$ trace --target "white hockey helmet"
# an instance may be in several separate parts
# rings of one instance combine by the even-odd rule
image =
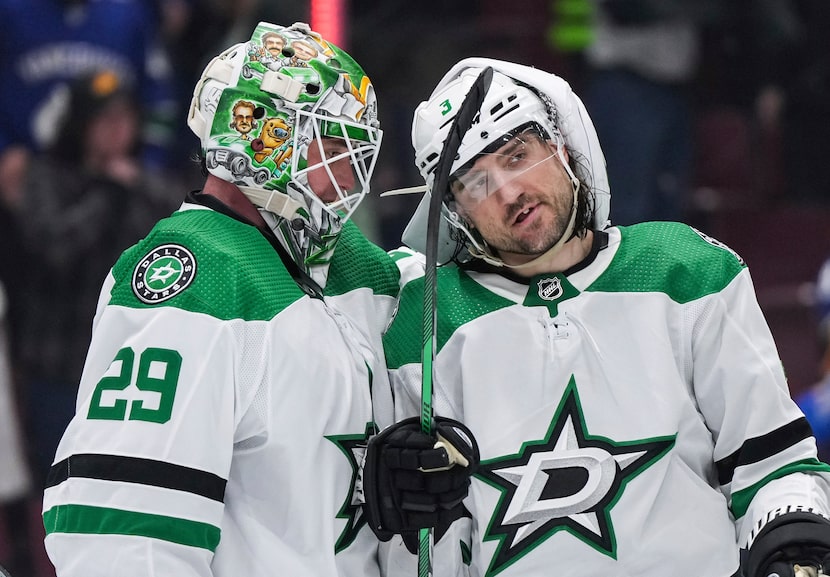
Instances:
[[[231,46],[208,64],[195,88],[188,116],[188,125],[200,140],[207,169],[211,174],[237,185],[255,205],[288,220],[302,219],[311,230],[324,235],[340,230],[338,224],[346,221],[368,192],[382,136],[377,115],[377,105],[372,83],[363,70],[347,53],[322,38],[305,24],[297,23],[288,28],[260,21],[248,42]],[[309,188],[308,173],[315,168],[327,172],[339,199],[326,204]],[[355,179],[355,190],[343,190],[334,177],[330,164],[346,159],[351,163]],[[341,138],[346,146],[346,152],[329,158],[322,152],[322,138]],[[308,146],[320,146],[322,162],[312,167],[308,164]]]
[[[451,168],[452,174],[483,152],[497,146],[505,138],[528,126],[533,126],[556,145],[565,145],[569,155],[577,160],[577,175],[591,190],[593,197],[591,221],[594,228],[603,229],[609,225],[610,196],[604,159],[594,127],[580,99],[572,92],[568,83],[558,76],[531,67],[485,58],[468,58],[455,65],[441,80],[427,101],[422,102],[415,112],[412,129],[412,143],[415,150],[415,163],[426,183],[427,192],[403,233],[403,242],[415,250],[425,252],[426,228],[430,192],[434,181],[436,165],[455,114],[477,76],[487,65],[494,69],[492,82],[472,128],[465,134]],[[452,230],[462,232],[469,240],[468,245],[475,242],[463,222],[445,201],[442,207],[443,220],[439,236],[438,262],[446,262],[454,256],[458,248],[457,235]],[[481,251],[471,251],[478,257]]]
[[[545,132],[547,138],[559,143],[561,136],[542,100],[528,88],[517,84],[503,74],[496,71],[473,126],[464,136],[449,173],[454,173],[485,150],[499,143],[505,135],[512,134],[520,127],[535,124]],[[428,101],[422,102],[415,111],[412,130],[412,143],[416,152],[415,163],[430,190],[435,179],[435,169],[456,112],[481,71],[476,68],[467,68],[453,81],[436,90]]]

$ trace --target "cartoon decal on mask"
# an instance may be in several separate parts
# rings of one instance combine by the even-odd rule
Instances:
[[[254,158],[257,162],[262,163],[266,157],[272,157],[279,170],[282,171],[286,168],[293,149],[290,143],[290,139],[292,128],[283,117],[273,117],[265,120],[258,138],[251,142],[251,148],[255,151]]]
[[[268,189],[284,189],[293,172],[305,168],[305,146],[310,139],[310,132],[298,129],[298,116],[294,106],[261,90],[260,84],[266,71],[276,71],[303,85],[304,89],[296,101],[297,108],[319,100],[323,96],[336,102],[357,101],[362,109],[365,104],[365,95],[338,81],[339,59],[335,49],[321,38],[290,29],[284,29],[280,33],[264,28],[245,45],[245,57],[237,85],[224,90],[217,103],[210,145],[206,147],[205,157],[208,169],[223,168],[229,173],[232,181],[239,185],[256,185]],[[328,85],[332,91],[327,97],[320,93]],[[300,153],[300,158],[292,159],[294,153]]]

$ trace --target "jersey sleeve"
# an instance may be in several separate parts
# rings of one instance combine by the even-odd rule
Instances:
[[[424,255],[405,246],[392,250],[388,253],[398,267],[400,274],[400,282],[401,288],[416,278],[424,276],[425,272],[425,257]]]
[[[412,377],[394,367],[388,370],[389,382],[385,382],[383,387],[376,387],[373,392],[373,400],[376,422],[381,429],[391,425],[402,418],[420,414],[420,364],[413,366],[418,373]],[[393,324],[401,306],[412,306],[419,296],[412,293],[415,285],[405,288],[411,281],[424,276],[424,258],[422,254],[403,246],[387,253],[396,266],[399,273],[400,290],[398,291],[395,304],[385,323],[384,334]],[[420,348],[421,339],[414,332],[410,332],[407,346]],[[383,347],[395,346],[387,343]],[[410,378],[404,378],[405,374]]]
[[[60,577],[175,575],[184,577],[212,575],[210,564],[219,541],[225,489],[234,443],[245,435],[246,425],[242,416],[256,387],[256,372],[243,376],[238,351],[246,350],[245,366],[262,366],[253,331],[236,323],[170,306],[135,308],[106,304],[108,289],[105,285],[77,400],[76,413],[59,445],[44,495],[43,514],[47,551]]]
[[[790,396],[784,370],[771,333],[756,299],[748,269],[744,269],[721,291],[689,306],[687,313],[691,319],[692,376],[696,401],[715,442],[714,455],[717,482],[725,496],[736,520],[739,542],[744,547],[755,531],[772,517],[788,510],[805,509],[828,516],[828,466],[818,461],[815,440],[804,416]]]

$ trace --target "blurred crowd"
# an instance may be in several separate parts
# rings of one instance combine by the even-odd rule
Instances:
[[[409,135],[413,110],[450,64],[467,55],[502,58],[548,69],[570,80],[595,122],[606,156],[613,197],[611,219],[616,224],[668,219],[688,222],[733,247],[748,261],[791,380],[817,430],[830,430],[830,392],[827,344],[830,321],[830,266],[819,283],[819,269],[830,254],[830,165],[822,156],[830,147],[830,48],[823,36],[830,27],[830,3],[821,0],[527,0],[506,5],[496,0],[414,3],[401,0],[347,0],[347,48],[369,73],[378,92],[384,141],[373,186],[375,193],[418,184]],[[178,208],[186,192],[202,181],[195,140],[184,124],[187,106],[207,56],[245,37],[260,19],[282,24],[310,20],[310,3],[261,0],[0,0],[0,105],[10,113],[0,119],[0,323],[0,562],[16,577],[48,577],[51,569],[41,550],[40,495],[56,445],[71,416],[101,282],[117,256],[149,230],[153,222]],[[371,195],[357,222],[383,248],[394,249],[419,197]]]

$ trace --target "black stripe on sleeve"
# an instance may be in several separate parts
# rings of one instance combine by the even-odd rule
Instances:
[[[754,463],[761,461],[783,451],[789,447],[811,436],[813,432],[806,418],[802,417],[762,436],[746,440],[740,448],[730,455],[716,462],[719,484],[724,485],[730,483],[737,467]]]
[[[112,481],[120,481],[184,491],[205,497],[223,503],[226,480],[214,474],[199,470],[166,462],[140,458],[101,454],[76,454],[53,465],[49,472],[46,483],[46,488],[56,486],[71,477],[79,477]]]

